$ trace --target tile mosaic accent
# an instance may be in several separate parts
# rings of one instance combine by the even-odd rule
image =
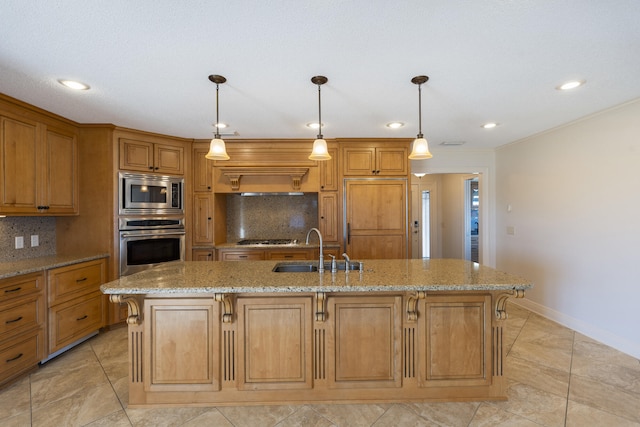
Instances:
[[[56,251],[56,226],[55,217],[6,217],[0,219],[0,262],[7,262],[44,256],[55,255]],[[22,236],[24,239],[24,248],[20,249],[15,249],[15,236]],[[31,247],[31,235],[39,235],[39,246],[35,247]]]
[[[227,242],[236,242],[243,239],[293,239],[304,240],[309,228],[318,227],[318,200],[317,193],[311,193],[300,196],[280,195],[242,196],[235,194],[227,195]]]

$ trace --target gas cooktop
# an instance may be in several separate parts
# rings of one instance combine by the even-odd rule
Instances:
[[[281,245],[296,244],[298,240],[294,239],[245,239],[236,243],[239,245]]]

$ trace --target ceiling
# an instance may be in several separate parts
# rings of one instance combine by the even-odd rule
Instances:
[[[418,131],[418,87],[410,82],[417,74],[431,77],[422,87],[422,129],[433,150],[460,150],[460,146],[440,147],[441,142],[465,142],[463,148],[485,149],[500,146],[640,97],[640,2],[636,0],[517,0],[272,0],[268,2],[239,0],[117,0],[89,2],[85,0],[2,0],[0,7],[0,92],[82,123],[104,123],[187,138],[212,138],[216,119],[215,86],[207,76],[219,73],[228,79],[219,89],[219,121],[230,124],[222,138],[315,138],[317,131],[304,125],[318,120],[318,89],[309,79],[317,74],[329,77],[322,89],[322,116],[324,137],[391,137],[414,138]],[[56,82],[62,78],[79,80],[92,86],[88,91],[71,91]],[[554,88],[571,79],[587,80],[584,86],[564,93]],[[406,123],[403,128],[392,130],[384,125],[394,120]],[[500,123],[494,130],[480,128],[488,120]]]

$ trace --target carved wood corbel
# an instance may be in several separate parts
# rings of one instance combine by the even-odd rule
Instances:
[[[418,300],[426,298],[426,291],[417,291],[415,294],[408,297],[406,306],[407,316],[407,322],[415,322],[418,317],[417,306]]]
[[[316,303],[315,320],[318,322],[324,322],[326,319],[326,293],[322,292],[316,292]]]
[[[109,298],[112,303],[126,303],[128,307],[128,315],[126,323],[132,325],[137,325],[141,324],[142,320],[142,312],[140,309],[140,304],[137,298],[131,295],[111,294]]]
[[[525,290],[514,290],[505,292],[498,295],[496,299],[495,311],[496,319],[500,320],[504,320],[508,318],[508,315],[506,311],[506,303],[509,297],[512,296],[515,298],[523,298],[525,294]]]
[[[223,303],[224,311],[222,318],[222,323],[232,323],[233,315],[233,305],[232,296],[225,294],[214,294],[215,301]]]

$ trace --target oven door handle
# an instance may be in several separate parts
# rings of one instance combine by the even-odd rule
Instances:
[[[184,231],[174,231],[176,232],[164,233],[166,234],[160,233],[145,233],[141,234],[135,233],[121,233],[121,238],[134,237],[164,237],[172,235],[184,235],[187,233]]]

